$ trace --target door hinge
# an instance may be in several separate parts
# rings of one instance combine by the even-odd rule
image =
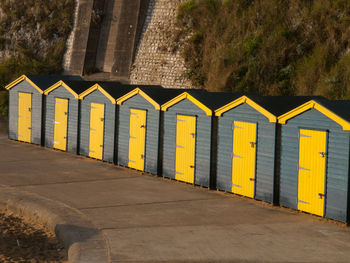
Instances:
[[[325,196],[325,194],[319,193],[318,196],[319,199],[323,199]]]
[[[323,158],[327,156],[328,155],[324,152],[319,152],[320,156]]]

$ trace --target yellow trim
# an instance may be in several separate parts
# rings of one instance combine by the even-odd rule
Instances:
[[[54,90],[59,87],[62,86],[65,88],[77,99],[79,98],[79,95],[75,92],[66,84],[65,84],[62,80],[58,82],[53,85],[44,91],[44,94],[47,95]]]
[[[107,92],[98,84],[96,84],[94,85],[85,91],[83,92],[79,95],[79,99],[82,99],[89,94],[96,90],[98,90],[108,98],[112,103],[112,104],[116,104],[116,100]]]
[[[308,110],[313,108],[317,110],[337,123],[341,126],[342,126],[343,130],[350,130],[350,123],[342,118],[335,114],[331,111],[313,100],[310,100],[302,105],[278,117],[278,122],[281,124],[286,124],[286,121]]]
[[[168,108],[181,101],[185,99],[187,99],[189,100],[205,112],[207,116],[212,116],[212,110],[196,99],[188,93],[187,92],[183,92],[183,93],[179,95],[171,100],[162,105],[161,108],[162,111],[166,111]]]
[[[16,85],[21,82],[25,80],[26,81],[30,84],[36,89],[37,89],[40,94],[43,94],[43,91],[34,83],[27,77],[28,76],[23,75],[22,76],[18,78],[6,86],[5,85],[5,89],[9,90]]]
[[[116,101],[118,105],[122,105],[123,102],[134,96],[138,94],[148,101],[149,102],[154,106],[156,110],[160,110],[160,105],[156,102],[144,92],[139,88],[135,88],[135,89],[126,94],[118,99]]]
[[[277,122],[277,117],[259,105],[249,98],[245,96],[243,96],[227,104],[220,108],[215,111],[215,116],[220,116],[227,111],[240,105],[244,103],[246,103],[259,112],[267,118],[268,118],[270,122],[275,123]]]

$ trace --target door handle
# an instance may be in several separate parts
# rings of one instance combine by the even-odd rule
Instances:
[[[190,168],[195,168],[195,166],[194,165],[190,165]]]
[[[141,125],[140,128],[145,128],[145,125]]]
[[[327,154],[324,152],[319,152],[319,153],[322,158],[326,157]]]
[[[144,155],[142,153],[141,155],[141,159],[144,159]]]
[[[68,112],[64,112],[64,113],[67,117],[68,113]]]
[[[255,178],[249,178],[250,181],[255,181]]]
[[[101,149],[103,146],[104,145],[100,145]]]
[[[256,144],[256,142],[250,142],[251,147],[254,148]]]
[[[194,139],[196,134],[194,133],[190,133],[190,136],[191,134]]]
[[[104,118],[100,118],[101,121],[104,121]]]
[[[28,111],[31,112],[31,108],[28,108]]]

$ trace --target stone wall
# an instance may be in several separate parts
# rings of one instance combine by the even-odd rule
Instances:
[[[150,0],[147,15],[134,57],[134,61],[131,69],[130,78],[130,82],[134,84],[154,84],[161,85],[166,88],[191,88],[191,82],[185,78],[185,73],[186,69],[184,61],[181,55],[181,49],[173,49],[173,33],[176,26],[176,22],[177,6],[185,0]]]

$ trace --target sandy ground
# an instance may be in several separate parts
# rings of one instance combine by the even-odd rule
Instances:
[[[54,234],[46,230],[44,226],[25,218],[15,216],[7,212],[2,211],[0,214],[0,262],[29,262],[33,263],[40,262],[67,262],[67,255],[66,251],[56,238]]]

